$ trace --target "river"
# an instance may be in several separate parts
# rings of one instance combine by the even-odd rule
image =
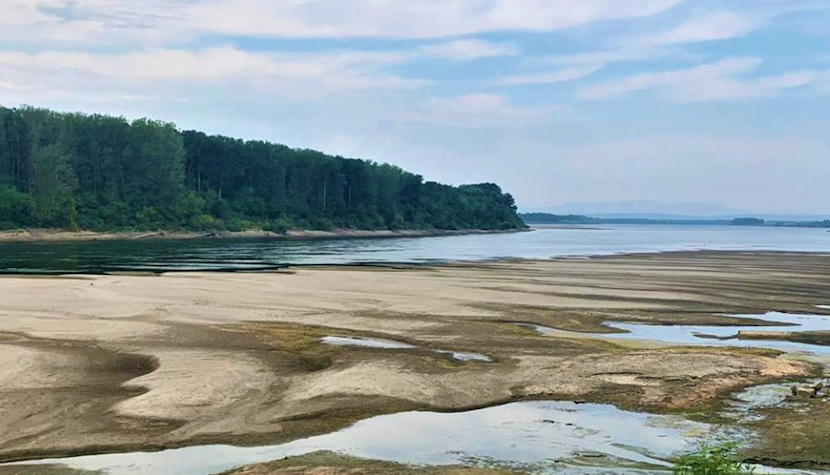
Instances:
[[[176,241],[154,240],[141,241],[43,242],[0,243],[0,273],[95,273],[125,271],[213,271],[266,269],[291,264],[410,263],[489,260],[503,258],[545,259],[556,257],[698,250],[761,250],[829,253],[830,249],[830,232],[824,229],[726,226],[660,226],[617,225],[613,226],[571,228],[542,228],[532,232],[489,235],[473,235],[418,238],[288,240],[260,239],[211,239]]]

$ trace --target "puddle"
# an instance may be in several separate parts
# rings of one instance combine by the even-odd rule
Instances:
[[[446,350],[436,350],[437,353],[445,354],[449,354],[452,358],[461,361],[465,361],[467,362],[471,361],[490,362],[493,360],[487,356],[480,354],[476,353],[462,352],[457,352]]]
[[[592,334],[563,331],[539,325],[525,325],[533,328],[540,332],[559,336],[584,338],[589,336],[611,340],[644,340],[667,344],[766,348],[790,352],[803,352],[830,355],[830,346],[771,340],[742,340],[738,338],[739,332],[761,332],[765,331],[784,332],[823,331],[830,330],[830,316],[822,315],[804,315],[770,312],[764,315],[729,315],[738,318],[769,320],[770,326],[725,326],[683,325],[674,326],[611,322],[604,323],[609,327],[629,332],[620,334]]]
[[[203,446],[157,452],[101,455],[39,461],[35,464],[56,464],[82,470],[99,471],[108,475],[210,475],[245,465],[326,450],[372,459],[416,464],[443,465],[477,461],[481,463],[539,467],[541,473],[585,473],[585,464],[596,467],[628,467],[649,473],[667,466],[666,459],[693,448],[699,437],[712,433],[713,427],[671,416],[655,416],[623,411],[612,406],[561,402],[526,402],[454,414],[411,412],[371,418],[339,432],[270,447],[246,448],[226,446]]]
[[[816,379],[800,383],[790,383],[763,385],[752,387],[734,395],[733,400],[722,415],[734,419],[740,423],[756,422],[762,420],[766,417],[762,410],[777,407],[787,407],[797,412],[806,410],[812,402],[808,399],[793,398],[791,390],[793,386],[809,387],[819,383],[828,384],[826,379]]]
[[[321,339],[321,341],[325,344],[337,346],[352,346],[381,349],[410,349],[417,348],[416,346],[400,342],[390,340],[343,337],[328,336]]]
[[[419,347],[405,343],[391,340],[350,337],[344,337],[328,336],[321,339],[322,343],[331,345],[342,346],[351,346],[381,349],[414,349]],[[486,362],[492,362],[491,358],[482,354],[466,352],[457,352],[449,350],[429,350],[437,353],[449,355],[454,359],[465,362],[477,361]]]

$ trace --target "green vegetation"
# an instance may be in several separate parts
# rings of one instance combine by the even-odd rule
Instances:
[[[526,223],[539,224],[550,224],[573,225],[600,224],[602,223],[602,219],[579,215],[557,215],[546,213],[528,213],[519,215]]]
[[[765,220],[757,218],[736,218],[731,221],[731,225],[740,226],[762,226],[765,224]]]
[[[735,461],[737,444],[733,442],[726,442],[714,445],[702,445],[696,452],[685,455],[678,460],[673,469],[673,475],[750,475],[755,473],[754,469],[745,464]]]
[[[131,229],[150,230],[164,229],[223,230],[268,229],[282,234],[291,229],[512,229],[524,227],[511,196],[492,183],[454,187],[432,182],[394,166],[333,156],[310,150],[300,150],[261,141],[245,141],[191,131],[181,132],[172,124],[144,119],[134,121],[101,115],[68,114],[27,107],[10,109],[0,107],[0,228],[49,227],[103,231]]]
[[[661,219],[639,218],[612,218],[610,217],[600,218],[581,215],[558,215],[546,213],[530,213],[519,215],[526,222],[532,224],[551,224],[574,225],[618,224],[645,225],[729,225],[733,223],[728,220],[688,219]]]

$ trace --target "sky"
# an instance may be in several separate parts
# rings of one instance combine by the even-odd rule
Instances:
[[[455,184],[494,181],[515,196],[522,210],[537,210],[564,203],[645,200],[673,203],[707,203],[746,211],[830,215],[830,0],[0,0],[0,104],[10,107],[26,104],[69,111],[98,112],[136,118],[146,116],[176,123],[182,128],[270,141],[352,157],[392,163],[436,181]]]

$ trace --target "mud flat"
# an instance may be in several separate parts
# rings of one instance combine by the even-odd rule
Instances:
[[[416,410],[456,412],[526,400],[582,401],[609,404],[627,410],[712,416],[729,395],[751,386],[819,376],[822,368],[770,349],[675,345],[669,347],[591,338],[559,338],[516,325],[516,321],[572,332],[616,332],[605,323],[766,327],[768,321],[724,316],[769,313],[830,314],[817,306],[830,302],[830,257],[810,254],[694,252],[569,260],[500,262],[405,268],[299,267],[276,273],[77,276],[40,278],[0,277],[0,430],[0,460],[7,461],[73,455],[165,449],[208,444],[271,445],[337,431],[367,417]],[[757,443],[752,454],[758,461],[830,466],[830,431],[817,431],[799,451]],[[321,340],[332,337],[399,342],[414,347],[397,349],[328,345]],[[810,424],[804,414],[782,412],[776,420],[798,431]],[[485,355],[493,361],[461,361],[439,351]],[[0,473],[26,473],[18,468],[0,467]]]

